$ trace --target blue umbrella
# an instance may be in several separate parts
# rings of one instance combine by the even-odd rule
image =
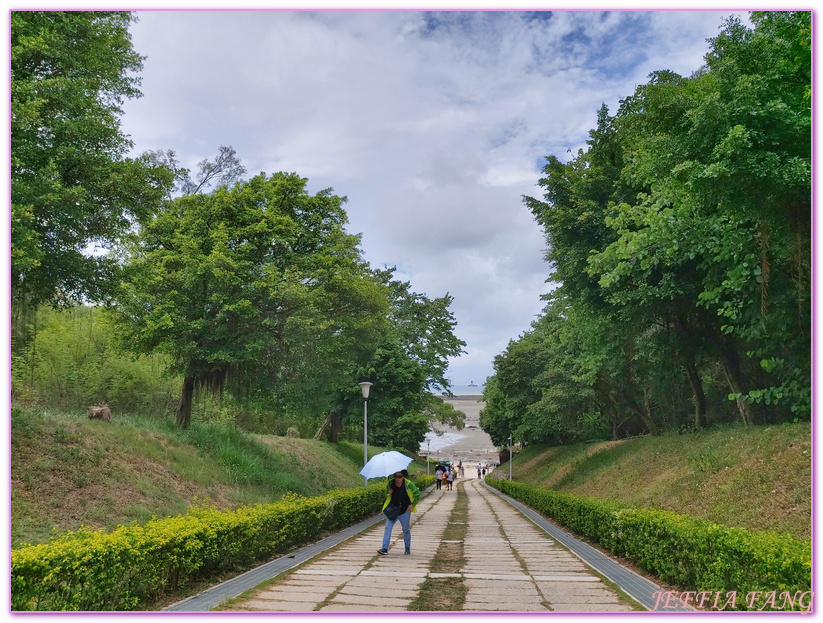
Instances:
[[[396,451],[388,451],[377,454],[371,458],[359,473],[367,479],[381,477],[386,477],[396,472],[406,469],[413,459]]]

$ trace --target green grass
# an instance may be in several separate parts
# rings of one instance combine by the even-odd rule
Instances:
[[[787,532],[798,538],[808,538],[811,531],[811,434],[809,422],[765,427],[726,426],[683,435],[673,434],[620,441],[557,447],[535,444],[518,454],[513,463],[513,477],[526,483],[589,496],[614,499],[644,508],[658,508],[705,518],[722,524],[756,530]]]
[[[362,446],[348,442],[337,444],[312,440],[249,434],[230,426],[194,421],[188,430],[179,430],[172,421],[133,416],[115,417],[111,423],[88,419],[86,414],[12,408],[11,415],[11,546],[42,542],[59,533],[84,526],[109,530],[121,524],[186,513],[187,507],[207,501],[222,509],[275,501],[288,491],[310,497],[334,489],[361,486]],[[420,465],[412,464],[410,471],[420,471]],[[371,455],[383,448],[370,448]]]

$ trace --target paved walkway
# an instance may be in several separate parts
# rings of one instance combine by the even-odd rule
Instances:
[[[448,577],[465,584],[466,594],[462,609],[472,611],[613,611],[633,609],[572,553],[557,543],[509,503],[488,489],[478,479],[461,479],[458,484],[468,495],[468,522],[462,548],[464,564],[458,573],[443,574],[430,571],[450,519],[458,496],[456,491],[433,491],[422,499],[412,520],[412,555],[404,555],[401,528],[396,524],[388,556],[379,556],[375,551],[380,547],[384,526],[383,522],[342,543],[339,547],[318,556],[286,575],[280,580],[232,607],[232,611],[404,611],[417,598],[425,581]]]

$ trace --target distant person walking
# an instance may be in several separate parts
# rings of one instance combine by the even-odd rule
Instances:
[[[438,465],[435,471],[436,485],[436,489],[439,490],[441,489],[442,481],[442,470],[440,466]]]
[[[482,477],[484,480],[486,473],[486,469],[484,466],[482,469]]]
[[[477,466],[477,478],[480,479],[481,477],[481,466],[479,463]]]
[[[408,471],[404,469],[390,477],[387,483],[387,496],[383,506],[383,511],[386,516],[386,521],[382,545],[381,549],[378,550],[378,554],[384,555],[388,554],[388,549],[391,538],[391,532],[398,519],[402,527],[405,549],[404,554],[410,554],[411,537],[410,532],[410,520],[411,512],[416,512],[416,505],[420,498],[419,488],[412,482],[408,481]]]
[[[448,468],[444,468],[444,470],[441,475],[441,482],[445,485],[447,481],[447,476]],[[443,489],[445,490],[445,486]]]
[[[454,473],[453,469],[449,469],[447,473],[447,480],[448,490],[452,490],[452,488],[454,477]]]

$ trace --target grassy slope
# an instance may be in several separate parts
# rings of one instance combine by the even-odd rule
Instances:
[[[243,434],[236,430],[194,422],[188,431],[178,431],[170,422],[135,418],[114,418],[112,423],[88,420],[84,415],[11,410],[11,546],[45,541],[53,534],[85,526],[110,529],[120,524],[182,514],[190,504],[209,503],[222,509],[277,500],[287,491],[314,496],[332,489],[362,486],[362,446],[345,442],[336,445],[323,441]],[[425,468],[413,463],[409,470],[414,473]],[[370,455],[383,449],[370,447]]]
[[[588,496],[617,499],[640,507],[658,508],[705,518],[726,525],[790,533],[795,537],[808,538],[811,530],[811,426],[807,423],[764,427],[729,427],[683,435],[676,434],[619,441],[558,447],[539,445],[528,447],[515,458],[512,468],[514,478],[527,483]]]

